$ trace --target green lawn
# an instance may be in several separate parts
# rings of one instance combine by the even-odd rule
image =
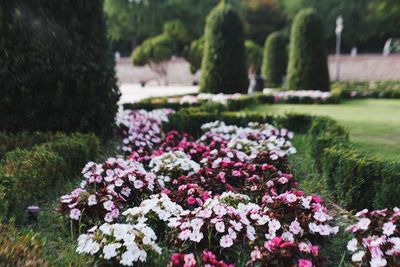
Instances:
[[[329,116],[337,120],[350,131],[350,140],[362,150],[384,159],[388,159],[400,161],[400,100],[376,99],[366,99],[364,100],[357,100],[347,101],[341,104],[335,105],[310,105],[288,104],[260,105],[251,108],[252,111],[281,114],[288,112],[293,112]]]

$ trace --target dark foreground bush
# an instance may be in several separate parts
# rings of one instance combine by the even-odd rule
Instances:
[[[22,130],[33,131],[95,132],[100,135],[111,134],[115,116],[119,94],[114,67],[114,59],[109,50],[103,11],[103,1],[99,0],[85,1],[63,1],[41,0],[32,1],[18,0],[0,2],[0,89],[0,130],[5,131],[17,132]]]

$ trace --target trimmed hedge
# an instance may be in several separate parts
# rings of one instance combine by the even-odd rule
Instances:
[[[265,42],[263,59],[262,68],[262,76],[264,77],[266,86],[277,87],[281,86],[285,76],[287,67],[288,55],[287,49],[288,41],[284,34],[278,32],[274,32],[269,35]]]
[[[366,208],[372,209],[389,208],[400,205],[400,200],[398,196],[400,188],[399,184],[400,178],[400,163],[381,160],[363,153],[354,148],[349,141],[348,134],[336,121],[328,118],[314,119],[310,130],[312,151],[312,155],[315,161],[315,167],[324,176],[327,187],[332,193],[338,204],[345,208],[350,209],[358,210]]]
[[[221,2],[218,6],[213,9],[207,18],[205,29],[205,37],[204,52],[202,60],[201,72],[202,72],[200,85],[201,91],[213,93],[243,93],[247,92],[248,86],[248,80],[246,68],[246,59],[244,43],[244,32],[242,22],[238,14],[227,4]]]
[[[338,93],[341,97],[346,99],[363,98],[400,98],[400,81],[340,81],[332,84],[332,91]]]
[[[20,132],[15,134],[9,133],[4,133],[0,132],[0,159],[3,158],[6,152],[13,150],[17,148],[29,148],[35,145],[43,143],[55,139],[59,135],[48,132]]]
[[[59,136],[56,140],[41,144],[29,149],[22,149],[18,148],[7,153],[0,166],[0,217],[3,216],[7,218],[16,217],[17,222],[23,222],[25,218],[25,212],[28,205],[39,205],[49,199],[57,197],[62,188],[73,178],[78,175],[80,171],[87,161],[95,159],[98,153],[99,140],[93,135],[74,134],[70,136]]]
[[[329,91],[330,87],[329,75],[327,61],[327,55],[325,47],[325,43],[324,32],[321,19],[314,9],[306,9],[299,12],[294,19],[291,33],[290,44],[290,51],[287,74],[287,88],[293,90],[316,90]]]

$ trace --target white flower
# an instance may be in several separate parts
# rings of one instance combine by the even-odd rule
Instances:
[[[198,243],[199,242],[203,239],[203,233],[199,232],[201,231],[195,230],[190,234],[190,240]]]
[[[274,232],[280,229],[281,225],[279,221],[275,219],[272,220],[268,223],[269,231],[273,231]]]
[[[363,257],[364,257],[365,253],[364,251],[358,251],[358,252],[352,255],[352,261],[355,262],[361,262]]]
[[[347,245],[347,249],[352,252],[355,252],[357,249],[358,242],[357,239],[354,238],[350,240]]]
[[[90,195],[88,198],[88,206],[92,206],[97,204],[96,196],[94,195]]]
[[[382,230],[383,228],[383,234],[389,236],[393,235],[393,234],[396,229],[396,225],[391,222],[388,222],[384,223]]]
[[[220,246],[224,248],[227,248],[232,246],[233,245],[233,241],[231,237],[229,235],[225,235],[221,237],[220,242]]]
[[[286,196],[286,200],[290,203],[292,203],[296,201],[297,199],[296,195],[291,193]]]
[[[200,229],[203,224],[203,220],[198,218],[196,218],[192,220],[190,224],[191,224],[191,227],[195,230],[200,230]]]
[[[111,211],[112,210],[114,205],[113,201],[109,200],[103,203],[103,205],[104,209],[108,211]]]
[[[325,222],[327,219],[327,217],[325,213],[317,211],[317,213],[316,211],[313,217],[317,220],[321,222]]]
[[[70,214],[70,218],[73,220],[79,220],[79,219],[81,215],[81,211],[79,209],[73,208],[75,209],[71,209]]]
[[[216,232],[217,231],[221,233],[223,233],[225,230],[225,225],[221,220],[219,223],[218,221],[215,225]]]
[[[374,257],[376,258],[372,258],[370,262],[370,266],[373,267],[383,267],[387,265],[387,263],[386,259],[382,258],[380,258]]]
[[[295,235],[299,234],[301,231],[302,230],[300,224],[296,219],[295,221],[293,221],[290,225],[289,230]]]
[[[133,251],[127,250],[127,251],[123,253],[121,257],[120,264],[124,265],[125,266],[133,266],[133,264],[137,259],[134,254]]]
[[[118,255],[117,249],[121,247],[121,244],[119,243],[114,243],[106,245],[105,245],[103,249],[104,259],[108,260]]]
[[[370,223],[371,222],[370,219],[366,218],[363,218],[359,220],[357,224],[357,227],[363,230],[367,230]]]
[[[215,205],[213,209],[216,215],[220,216],[224,216],[226,214],[226,210],[224,206],[220,205]]]
[[[143,187],[144,185],[143,181],[136,179],[134,182],[134,187],[137,189],[139,189]]]

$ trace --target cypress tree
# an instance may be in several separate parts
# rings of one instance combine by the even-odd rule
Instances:
[[[278,32],[274,32],[269,35],[265,42],[262,69],[262,76],[264,77],[266,86],[270,86],[274,87],[281,86],[284,77],[286,73],[287,65],[287,39],[282,33]]]
[[[330,86],[329,75],[327,63],[327,55],[325,47],[325,40],[323,30],[322,21],[314,9],[306,9],[299,12],[296,16],[293,22],[291,36],[289,62],[288,66],[287,87],[293,90],[329,90]]]
[[[0,129],[14,132],[22,130],[61,131],[71,132],[75,131],[88,132],[94,132],[100,135],[106,135],[111,133],[119,97],[119,93],[115,78],[114,59],[109,50],[109,44],[107,39],[102,0],[81,1],[77,0],[64,1],[44,0],[15,0],[1,2],[0,7],[2,11],[0,41]]]
[[[246,66],[243,25],[241,20],[237,13],[227,4],[222,2],[212,10],[207,19],[205,29],[205,41],[204,52],[201,71],[202,72],[200,86],[202,92],[221,93],[244,93],[247,91],[248,81]]]

